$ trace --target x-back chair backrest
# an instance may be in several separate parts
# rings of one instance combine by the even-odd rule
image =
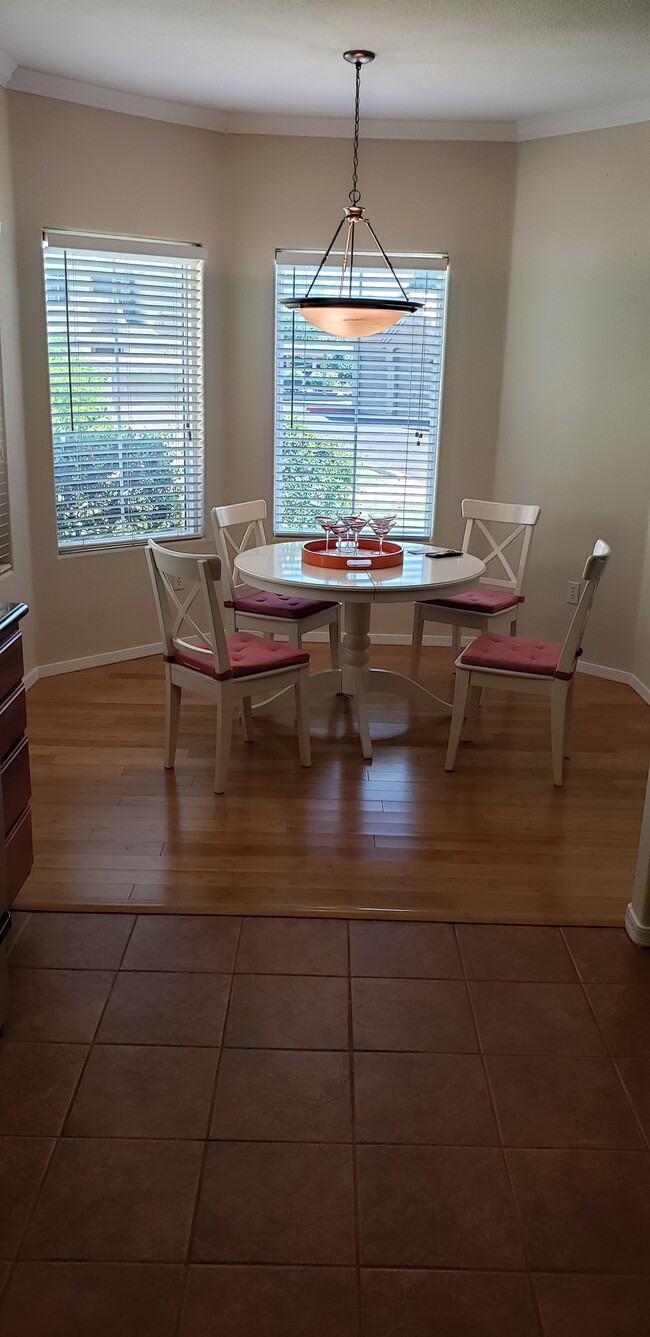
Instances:
[[[488,554],[480,553],[487,567],[493,562],[496,575],[492,575],[490,571],[478,582],[509,590],[519,595],[521,591],[534,528],[540,515],[540,506],[492,502],[465,498],[461,505],[461,513],[466,522],[462,544],[462,552],[470,552],[472,543],[480,532],[488,547]],[[499,540],[491,528],[496,524],[510,526],[509,532]],[[518,561],[505,550],[521,539]]]
[[[582,575],[583,587],[578,605],[570,624],[563,646],[556,672],[557,676],[568,677],[572,675],[577,658],[581,650],[583,636],[598,584],[611,554],[611,550],[605,541],[597,539],[592,552],[586,561]]]
[[[263,522],[267,519],[267,503],[262,499],[254,501],[233,505],[212,508],[211,513],[216,548],[222,562],[222,576],[224,588],[227,592],[227,598],[232,599],[244,582],[239,580],[234,565],[234,558],[247,548],[266,545],[267,539]],[[238,540],[233,536],[231,529],[246,526],[243,534]]]
[[[215,585],[220,579],[222,565],[219,557],[208,555],[199,556],[171,551],[149,539],[146,550],[165,655],[172,659],[177,648],[186,648],[206,654],[220,674],[229,672],[230,664],[221,610]],[[203,596],[207,626],[201,627],[195,617],[200,615],[194,605],[199,595]],[[180,592],[175,589],[173,582],[180,577],[184,588]]]

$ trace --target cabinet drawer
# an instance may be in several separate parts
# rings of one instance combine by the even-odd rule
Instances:
[[[15,745],[22,737],[26,729],[26,696],[24,688],[21,686],[8,697],[0,706],[0,758],[5,758]]]
[[[23,673],[22,634],[18,632],[0,648],[0,702],[22,682]]]
[[[33,859],[31,813],[28,809],[14,826],[6,843],[6,857],[8,900],[10,905],[15,898],[31,870]]]
[[[1,769],[4,818],[4,830],[6,835],[28,805],[31,793],[28,742],[25,737],[4,762]]]

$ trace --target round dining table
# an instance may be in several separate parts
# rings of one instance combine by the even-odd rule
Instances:
[[[296,597],[340,602],[344,607],[344,634],[341,647],[341,667],[317,672],[310,677],[312,698],[343,694],[354,701],[361,750],[364,758],[372,757],[368,710],[369,693],[395,693],[440,715],[451,715],[451,704],[441,699],[408,676],[369,666],[369,634],[372,605],[379,604],[413,602],[461,592],[476,585],[485,568],[483,561],[471,555],[432,557],[426,555],[437,550],[430,544],[405,543],[403,563],[398,566],[363,570],[358,565],[343,569],[314,566],[304,561],[302,541],[291,541],[245,549],[236,556],[235,564],[240,580],[255,589]]]

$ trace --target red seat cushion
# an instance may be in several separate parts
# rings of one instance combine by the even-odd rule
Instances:
[[[571,674],[557,674],[557,667],[563,647],[560,643],[537,641],[488,633],[484,633],[472,641],[459,658],[462,666],[503,670],[552,677],[557,675],[570,680]]]
[[[300,619],[329,610],[335,606],[332,602],[325,602],[291,597],[264,591],[259,591],[254,593],[235,598],[234,604],[228,600],[227,606],[234,607],[239,612],[291,619]]]
[[[310,655],[286,644],[268,640],[247,632],[237,632],[226,636],[231,669],[221,674],[215,668],[211,647],[191,646],[177,647],[172,662],[198,671],[219,680],[231,677],[236,678],[310,663]]]
[[[524,601],[524,597],[516,595],[511,592],[487,589],[480,587],[460,594],[434,599],[426,603],[488,614],[495,614],[517,606],[517,604]]]

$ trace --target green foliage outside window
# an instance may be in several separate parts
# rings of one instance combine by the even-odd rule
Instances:
[[[185,482],[185,447],[170,427],[168,436],[118,426],[110,381],[81,360],[72,359],[69,367],[64,340],[50,339],[49,354],[58,536],[62,545],[80,543],[86,540],[104,541],[134,534],[162,534],[186,527]],[[70,380],[74,410],[74,427],[70,405]]]
[[[314,517],[319,513],[346,514],[352,506],[354,483],[354,468],[348,447],[323,438],[314,433],[290,427],[287,421],[282,429],[282,453],[279,486],[282,502],[283,527],[285,531],[308,532],[317,528]]]

